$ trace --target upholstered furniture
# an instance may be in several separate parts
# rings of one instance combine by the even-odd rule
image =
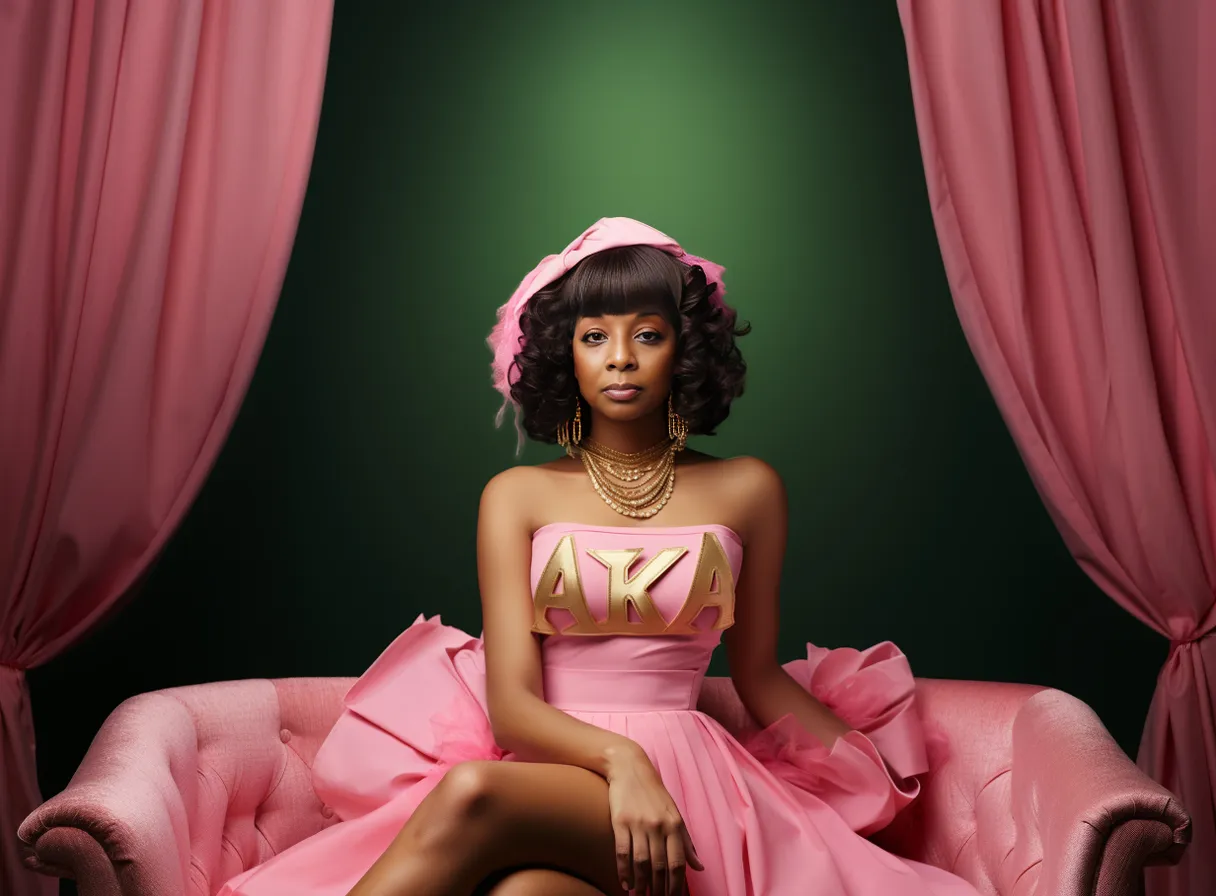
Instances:
[[[209,896],[229,877],[337,821],[312,791],[309,769],[319,745],[336,719],[351,679],[286,679],[215,683],[148,693],[125,701],[106,721],[68,787],[34,811],[19,829],[30,869],[76,879],[81,896]],[[1134,896],[1144,864],[1178,862],[1189,838],[1189,817],[1173,796],[1137,769],[1085,704],[1059,691],[1023,685],[918,679],[917,705],[931,738],[936,765],[916,802],[874,839],[895,852],[953,870],[984,892],[1004,896]],[[705,684],[700,707],[732,729],[746,716],[728,680],[710,678]]]

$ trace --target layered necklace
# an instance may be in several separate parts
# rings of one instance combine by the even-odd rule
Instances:
[[[657,514],[667,503],[674,489],[675,475],[675,455],[683,446],[682,439],[667,439],[639,453],[624,453],[611,449],[588,438],[581,441],[576,450],[596,491],[606,504],[619,514],[636,519],[647,519]]]

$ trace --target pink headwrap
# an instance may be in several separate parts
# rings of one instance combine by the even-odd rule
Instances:
[[[508,301],[497,310],[498,320],[487,340],[493,354],[492,369],[494,386],[505,398],[496,418],[496,424],[501,425],[508,404],[513,404],[509,389],[518,377],[518,370],[512,370],[513,358],[521,350],[523,339],[520,321],[524,308],[533,295],[552,283],[584,259],[600,251],[628,245],[650,245],[665,251],[686,264],[701,266],[708,282],[718,284],[710,300],[719,307],[724,305],[723,267],[685,252],[674,239],[641,222],[624,216],[599,219],[566,247],[560,254],[547,256],[526,276]],[[519,419],[519,408],[515,405],[516,425],[522,447],[524,435]]]

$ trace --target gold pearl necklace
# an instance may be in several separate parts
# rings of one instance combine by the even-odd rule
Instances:
[[[639,453],[625,453],[613,450],[588,438],[578,445],[577,452],[597,493],[616,513],[635,519],[648,519],[658,513],[669,500],[674,489],[675,473],[675,456],[680,446],[677,440],[667,439]]]

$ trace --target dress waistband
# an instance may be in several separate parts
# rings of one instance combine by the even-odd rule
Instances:
[[[596,712],[665,711],[695,709],[705,672],[694,670],[607,669],[603,670],[551,667],[544,672],[544,695],[547,703],[562,710]]]

